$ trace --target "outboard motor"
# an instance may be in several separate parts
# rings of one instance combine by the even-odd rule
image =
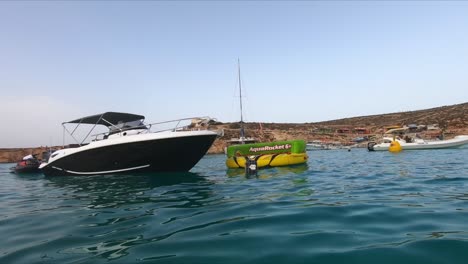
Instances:
[[[246,176],[256,176],[257,174],[257,170],[258,170],[256,158],[255,156],[249,156],[246,161],[245,172]]]
[[[371,151],[376,151],[374,149],[374,145],[376,145],[376,142],[369,142],[367,145],[368,150]]]

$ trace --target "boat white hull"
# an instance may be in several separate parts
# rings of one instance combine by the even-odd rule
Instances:
[[[468,143],[468,135],[463,135],[461,136],[456,136],[454,139],[435,141],[423,141],[411,143],[407,143],[404,141],[397,141],[401,144],[402,150],[415,150],[434,149],[455,148],[460,147]],[[390,143],[381,143],[373,146],[371,150],[378,151],[388,151],[389,147],[390,147]]]
[[[65,175],[87,175],[124,173],[133,172],[147,172],[188,171],[203,157],[216,138],[217,133],[209,131],[189,131],[185,132],[170,132],[152,133],[128,136],[94,142],[81,147],[61,150],[54,152],[46,163],[41,164],[40,168],[46,176]]]

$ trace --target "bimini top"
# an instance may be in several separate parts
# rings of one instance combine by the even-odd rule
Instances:
[[[124,123],[140,120],[145,119],[145,117],[141,115],[132,114],[128,113],[110,112],[105,112],[105,113],[89,116],[70,121],[62,123],[63,124],[71,123],[82,124],[93,124],[91,125],[98,124],[108,126],[115,125],[119,123],[119,122]]]

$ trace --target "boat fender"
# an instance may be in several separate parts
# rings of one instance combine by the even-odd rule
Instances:
[[[246,161],[245,172],[246,176],[258,175],[257,174],[258,167],[257,164],[257,157],[255,156],[249,156]]]

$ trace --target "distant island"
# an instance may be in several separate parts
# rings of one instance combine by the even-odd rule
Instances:
[[[254,137],[259,140],[265,142],[280,140],[302,139],[308,142],[314,141],[331,142],[336,142],[345,145],[357,144],[353,140],[360,137],[369,137],[382,135],[387,128],[397,126],[409,126],[413,125],[427,127],[422,134],[427,138],[434,138],[438,136],[442,133],[448,138],[463,134],[468,135],[468,102],[455,105],[445,106],[422,110],[376,115],[356,117],[321,122],[309,123],[269,123],[249,122],[244,124],[247,137]],[[211,154],[224,153],[224,148],[230,139],[239,137],[239,123],[229,123],[217,122],[208,127],[213,130],[222,130],[225,134],[216,140],[207,153]],[[0,163],[9,163],[18,161],[23,157],[29,154],[37,154],[41,159],[42,153],[48,150],[44,147],[39,147],[35,148],[0,148]]]

